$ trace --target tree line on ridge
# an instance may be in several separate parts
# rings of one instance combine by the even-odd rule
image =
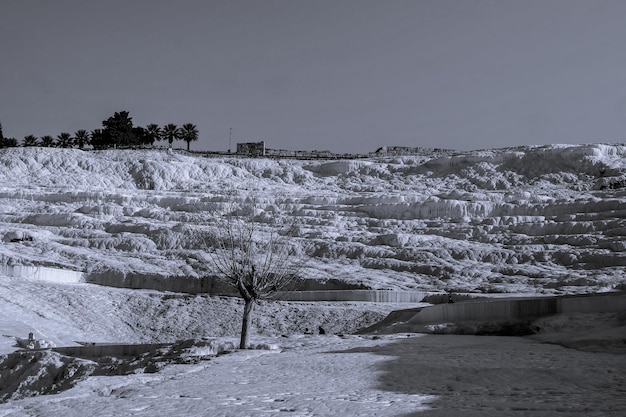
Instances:
[[[39,138],[33,135],[26,135],[21,142],[14,138],[5,138],[2,131],[2,127],[0,123],[0,148],[22,146],[27,147],[40,146],[44,147],[75,148],[84,149],[88,147],[98,150],[116,148],[128,148],[152,146],[159,141],[167,141],[170,149],[174,141],[181,140],[187,142],[187,150],[190,150],[190,142],[198,140],[198,131],[195,124],[187,123],[181,126],[171,123],[161,126],[153,123],[143,127],[134,125],[128,111],[120,111],[103,121],[101,129],[95,129],[90,132],[83,129],[76,131],[73,135],[65,131],[56,136],[46,135]]]

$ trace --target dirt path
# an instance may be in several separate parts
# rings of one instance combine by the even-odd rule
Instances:
[[[590,353],[537,342],[523,338],[474,336],[453,336],[445,335],[405,339],[377,347],[374,351],[382,356],[394,356],[392,360],[383,361],[377,368],[383,372],[379,380],[379,388],[399,393],[428,395],[437,396],[437,400],[429,405],[433,408],[423,413],[406,412],[405,416],[529,416],[626,416],[626,356],[603,353]]]

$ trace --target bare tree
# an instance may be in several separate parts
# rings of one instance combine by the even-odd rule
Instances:
[[[281,290],[299,276],[306,261],[306,246],[301,244],[293,244],[294,226],[282,223],[277,217],[272,218],[264,217],[260,219],[255,216],[258,206],[255,201],[247,200],[241,204],[230,202],[225,213],[215,216],[215,233],[208,245],[209,256],[215,269],[220,276],[236,287],[244,302],[244,309],[241,328],[240,349],[245,349],[248,345],[251,318],[255,304],[262,299],[266,299]]]

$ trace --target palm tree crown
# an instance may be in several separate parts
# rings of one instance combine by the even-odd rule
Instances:
[[[37,146],[37,137],[36,137],[33,135],[29,135],[25,137],[24,136],[23,145],[23,146],[27,147],[32,146]]]
[[[57,136],[58,141],[57,143],[59,147],[66,148],[72,147],[72,138],[70,134],[66,132],[63,132]]]
[[[163,128],[163,138],[168,140],[169,147],[171,148],[174,140],[178,140],[181,136],[181,132],[177,125],[171,123],[166,125]]]
[[[149,138],[151,146],[153,146],[155,141],[160,141],[162,138],[162,129],[157,125],[159,124],[148,124],[146,127],[147,137]]]
[[[89,143],[89,133],[85,130],[81,129],[81,130],[76,131],[74,135],[74,140],[79,149],[83,149],[85,145]]]
[[[54,147],[55,145],[55,141],[53,137],[49,135],[46,135],[41,138],[41,140],[42,146],[47,147]]]
[[[181,139],[187,143],[187,151],[191,150],[190,149],[190,141],[198,141],[198,131],[196,125],[191,123],[187,123],[182,126],[181,131]]]

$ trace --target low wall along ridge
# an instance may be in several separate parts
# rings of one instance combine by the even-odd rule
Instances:
[[[72,284],[82,282],[83,280],[83,273],[79,271],[75,271],[41,266],[28,266],[18,265],[12,266],[4,265],[0,265],[0,275],[3,275],[11,277],[26,278],[41,281]]]
[[[626,311],[626,293],[608,293],[599,295],[593,295],[508,299],[486,300],[447,304],[440,304],[424,308],[409,321],[410,324],[426,324],[449,323],[469,321],[512,320],[527,319],[566,313],[600,313],[618,311]]]

